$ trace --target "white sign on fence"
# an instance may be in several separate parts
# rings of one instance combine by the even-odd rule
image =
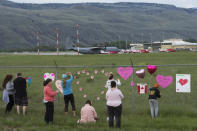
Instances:
[[[189,93],[191,92],[191,75],[189,74],[176,74],[176,92]]]

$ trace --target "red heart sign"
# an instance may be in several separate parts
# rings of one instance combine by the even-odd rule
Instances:
[[[186,79],[180,79],[179,82],[182,86],[186,84],[187,84],[188,80]]]

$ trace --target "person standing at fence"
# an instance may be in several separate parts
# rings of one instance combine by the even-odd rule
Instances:
[[[151,114],[152,118],[158,117],[158,113],[159,111],[157,98],[160,98],[161,97],[160,92],[158,88],[159,88],[159,86],[156,82],[156,84],[154,84],[154,87],[149,89],[149,101]]]
[[[51,79],[47,79],[47,80],[43,82],[44,90],[43,92],[44,96],[44,101],[46,108],[44,119],[47,124],[50,124],[48,123],[53,122],[54,108],[54,103],[55,97],[59,92],[57,89],[56,92],[53,91],[51,87],[52,87],[52,81]]]
[[[74,97],[72,90],[71,84],[73,80],[73,76],[72,73],[68,72],[70,73],[64,74],[62,74],[62,78],[63,78],[61,85],[62,83],[64,97],[65,107],[65,115],[69,114],[68,113],[68,109],[69,103],[70,102],[72,106],[73,116],[76,116],[75,102]]]
[[[22,77],[22,73],[17,73],[17,77],[14,81],[14,88],[16,92],[15,95],[15,103],[17,107],[17,113],[20,114],[20,107],[22,107],[23,111],[23,115],[26,115],[27,105],[28,107],[28,101],[26,88],[27,88],[26,80]]]
[[[12,109],[12,108],[14,105],[14,96],[15,92],[14,87],[12,82],[13,76],[10,74],[6,75],[6,76],[3,81],[2,86],[4,90],[3,93],[3,101],[7,104],[6,108],[5,113],[9,113]]]
[[[119,79],[115,80],[114,80],[114,76],[112,72],[111,74],[110,72],[109,77],[106,83],[105,88],[110,89],[111,89],[111,82],[113,81],[115,81],[117,86],[121,86],[121,83]]]
[[[108,123],[110,128],[113,128],[114,126],[114,118],[115,116],[116,124],[116,128],[120,128],[121,126],[121,122],[122,106],[122,100],[124,97],[122,93],[119,89],[116,88],[116,83],[117,82],[113,81],[111,83],[111,89],[107,91],[106,95],[107,105],[107,110],[109,119]]]
[[[78,120],[78,123],[80,124],[91,123],[89,122],[95,123],[98,118],[97,119],[97,114],[94,107],[92,106],[92,102],[89,100],[87,100],[85,104],[86,105],[82,107],[81,112],[81,120]]]

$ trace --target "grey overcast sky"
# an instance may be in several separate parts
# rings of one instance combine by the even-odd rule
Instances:
[[[76,3],[93,2],[103,2],[107,3],[122,2],[139,2],[156,3],[169,4],[174,5],[178,7],[182,7],[187,8],[197,7],[197,0],[10,0],[13,1],[23,3]]]

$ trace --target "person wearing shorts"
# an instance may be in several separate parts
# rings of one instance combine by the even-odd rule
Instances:
[[[20,107],[22,107],[23,113],[23,115],[26,115],[26,110],[28,105],[28,101],[26,88],[27,88],[26,80],[22,77],[22,73],[17,73],[17,77],[14,81],[13,84],[14,82],[14,88],[16,92],[15,95],[15,102],[17,109],[17,113],[20,114]]]

